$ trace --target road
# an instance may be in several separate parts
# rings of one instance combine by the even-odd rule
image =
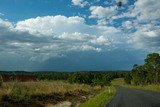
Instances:
[[[149,91],[136,89],[128,88],[126,88],[118,86],[115,88],[117,88],[117,92],[115,96],[112,100],[108,105],[105,106],[107,107],[160,107],[160,92]]]

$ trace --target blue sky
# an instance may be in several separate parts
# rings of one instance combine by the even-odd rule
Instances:
[[[28,70],[32,71],[49,70],[68,71],[85,70],[128,70],[132,69],[133,64],[143,64],[145,58],[148,53],[155,52],[159,53],[160,51],[160,2],[156,0],[84,0],[16,0],[0,0],[0,5],[0,70]],[[123,5],[118,6],[119,2]]]

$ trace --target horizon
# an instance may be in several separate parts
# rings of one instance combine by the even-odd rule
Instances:
[[[105,70],[109,71],[124,70],[131,70],[134,64],[142,65],[147,54],[155,52],[160,54],[160,6],[160,2],[156,0],[95,0],[91,1],[87,0],[57,0],[59,1],[51,0],[0,0],[0,5],[0,71],[67,71],[98,71]]]

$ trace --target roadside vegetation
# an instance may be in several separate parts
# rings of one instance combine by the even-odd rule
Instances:
[[[81,103],[87,101],[90,97],[95,95],[101,91],[101,87],[97,86],[92,87],[88,85],[82,84],[70,84],[66,82],[58,81],[40,81],[38,82],[11,82],[3,83],[3,84],[0,90],[0,97],[1,102],[7,102],[7,104],[15,104],[13,105],[19,104],[17,105],[22,104],[24,107],[28,103],[37,105],[38,106],[45,106],[45,104],[49,103],[56,104],[62,101],[68,101],[73,102],[76,104]]]
[[[145,60],[145,61],[144,65],[138,65],[136,64],[134,65],[132,70],[131,73],[130,73],[126,75],[124,80],[125,80],[127,84],[143,85],[148,85],[152,84],[159,85],[160,83],[160,55],[157,53],[151,53],[153,54],[148,54]]]
[[[101,105],[105,102],[109,101],[113,96],[115,91],[113,87],[111,85],[111,81],[115,78],[119,77],[123,77],[127,73],[125,72],[68,72],[64,73],[54,72],[46,72],[48,73],[42,72],[11,72],[1,72],[1,76],[4,81],[1,80],[0,93],[0,102],[4,102],[7,106],[12,107],[13,105],[26,107],[26,106],[30,105],[32,107],[44,106],[49,103],[49,104],[54,105],[60,103],[64,101],[68,101],[71,102],[72,106],[75,107],[75,106],[90,100],[91,98],[94,102],[93,98],[94,99],[98,101],[96,103]],[[12,78],[9,82],[7,78]],[[107,87],[111,87],[109,92]],[[33,80],[31,81],[26,81],[26,79]],[[36,77],[37,79],[34,78]]]
[[[142,85],[135,85],[134,83],[130,84],[127,84],[124,79],[125,78],[115,78],[117,79],[113,79],[111,83],[114,87],[115,86],[117,85],[129,88],[133,88],[147,90],[156,91],[160,91],[160,85],[156,84]]]
[[[107,103],[111,102],[110,101],[114,96],[116,92],[116,91],[115,87],[111,86],[109,87],[105,87],[105,89],[99,93],[99,94],[94,97],[90,99],[86,102],[81,104],[80,107],[104,107]]]

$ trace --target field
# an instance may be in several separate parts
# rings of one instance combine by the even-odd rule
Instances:
[[[81,84],[70,84],[66,82],[62,81],[41,81],[37,82],[4,82],[0,89],[0,94],[1,102],[3,102],[8,105],[13,106],[13,104],[17,106],[32,105],[35,107],[48,105],[49,104],[53,104],[53,105],[63,101],[68,101],[73,103],[71,104],[77,105],[86,101],[91,97],[92,97],[98,93],[102,90],[103,90],[100,86],[90,87],[92,86]],[[6,102],[8,103],[5,103]]]

